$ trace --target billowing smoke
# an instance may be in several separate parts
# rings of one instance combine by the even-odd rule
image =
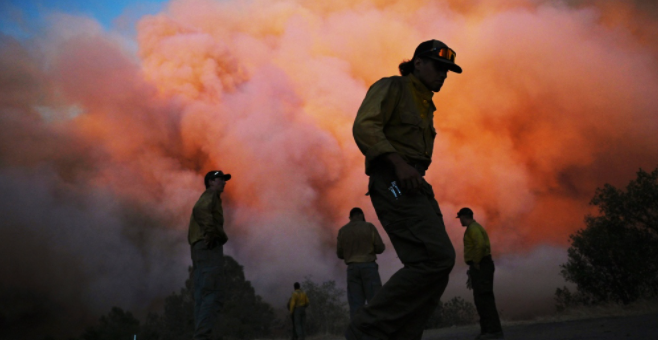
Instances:
[[[362,158],[351,137],[352,121],[369,85],[379,78],[396,74],[397,64],[411,55],[418,42],[436,37],[455,49],[464,74],[450,74],[443,91],[435,95],[437,136],[434,159],[428,175],[443,210],[448,230],[460,255],[462,229],[453,218],[459,207],[470,206],[490,233],[498,269],[499,306],[507,318],[523,317],[550,310],[554,288],[561,283],[557,265],[564,261],[568,235],[580,227],[594,189],[604,183],[625,184],[639,167],[651,169],[658,165],[657,114],[656,11],[648,2],[536,1],[474,2],[448,1],[363,1],[349,2],[173,0],[163,13],[139,20],[136,55],[121,37],[104,31],[91,19],[54,14],[44,32],[25,42],[0,36],[0,189],[2,193],[0,234],[1,324],[15,328],[38,325],[43,332],[76,331],[115,305],[138,313],[159,308],[162,297],[182,286],[190,261],[185,236],[190,209],[203,189],[201,175],[215,168],[233,174],[224,196],[229,238],[226,252],[244,264],[247,276],[268,300],[279,306],[293,283],[309,275],[316,280],[335,279],[342,283],[344,266],[334,256],[335,234],[354,205],[364,207],[368,220],[377,220],[368,199]],[[459,263],[446,294],[467,296],[463,266]],[[391,248],[379,259],[384,280],[400,265]]]

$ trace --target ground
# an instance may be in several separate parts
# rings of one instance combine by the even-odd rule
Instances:
[[[564,340],[618,340],[622,339],[637,340],[658,340],[658,313],[650,314],[577,320],[557,322],[535,323],[529,323],[504,326],[505,340],[512,340],[521,339],[528,340],[553,340],[557,339]],[[460,340],[473,339],[479,332],[479,326],[468,326],[426,331],[422,340]]]
[[[527,322],[506,324],[503,325],[506,340],[619,340],[658,340],[658,313],[654,312],[646,314],[582,319],[577,320],[541,322],[531,323]],[[446,328],[425,331],[423,340],[467,340],[474,339],[479,332],[479,326],[470,326]],[[308,340],[337,340],[345,338],[335,337],[313,337]]]

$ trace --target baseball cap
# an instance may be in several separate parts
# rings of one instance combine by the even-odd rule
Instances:
[[[208,185],[207,184],[208,182],[217,178],[222,178],[226,181],[230,180],[231,179],[231,175],[229,174],[225,174],[221,171],[217,170],[215,170],[208,172],[205,176],[204,180],[204,184]]]
[[[457,219],[458,218],[463,215],[466,216],[472,217],[473,216],[473,212],[470,208],[466,207],[463,208],[458,211],[457,215]]]
[[[430,40],[421,43],[415,50],[413,58],[419,57],[428,58],[441,62],[447,65],[448,69],[456,73],[462,73],[462,68],[455,63],[455,59],[456,55],[455,51],[450,48],[442,42],[437,40]]]

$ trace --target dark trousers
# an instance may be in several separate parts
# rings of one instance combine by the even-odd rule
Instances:
[[[428,319],[436,308],[448,282],[449,274],[455,263],[455,251],[445,229],[441,212],[431,186],[423,180],[421,191],[414,193],[404,192],[400,195],[389,190],[395,177],[392,171],[379,171],[370,176],[369,191],[374,208],[404,267],[395,273],[382,287],[368,304],[357,311],[346,334],[347,339],[363,339],[362,334],[377,339],[399,339],[410,340],[421,339],[424,327]]]
[[[296,306],[293,312],[294,327],[294,331],[297,339],[301,340],[305,340],[305,330],[306,310],[306,306]]]
[[[290,314],[292,326],[292,335],[291,339],[293,340],[297,340],[298,338],[295,327],[294,313],[292,314]]]
[[[223,246],[217,246],[212,249],[208,249],[204,241],[198,241],[192,247],[193,273],[194,297],[194,312],[195,330],[193,339],[211,339],[213,327],[218,319],[222,306],[221,282],[223,274]]]
[[[364,263],[349,263],[347,270],[347,288],[348,302],[350,310],[350,318],[352,319],[358,309],[365,305],[366,302],[370,302],[377,291],[381,288],[382,284],[378,270],[378,266],[376,262],[368,262]]]
[[[496,306],[493,290],[493,283],[495,268],[494,264],[490,256],[482,259],[479,265],[480,269],[475,269],[473,265],[470,266],[469,272],[473,289],[474,299],[476,308],[480,317],[481,334],[502,332],[502,328]]]

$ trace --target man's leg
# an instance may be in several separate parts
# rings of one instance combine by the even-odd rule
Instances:
[[[300,316],[301,324],[301,333],[302,331],[301,339],[299,340],[305,340],[305,331],[306,313],[306,307],[302,307],[301,310],[301,318]]]
[[[410,340],[421,340],[425,325],[438,306],[441,297],[448,283],[448,277],[446,276],[442,281],[437,283],[433,291],[427,291],[427,294],[433,294],[432,298],[427,301],[423,306],[419,307],[413,315],[409,317],[409,321],[396,332],[389,337],[389,339]]]
[[[298,338],[298,339],[303,340],[305,339],[305,307],[295,307],[295,309],[293,313],[294,316],[295,332]]]
[[[363,288],[365,295],[365,300],[369,303],[382,286],[381,279],[378,270],[378,264],[375,262],[371,262],[369,263],[363,263],[361,266],[361,273]]]
[[[361,276],[361,271],[359,267],[360,263],[352,263],[348,265],[347,272],[347,288],[348,302],[350,310],[350,319],[352,319],[357,310],[364,305],[366,300],[365,297],[366,296],[363,287],[363,280]]]
[[[292,340],[297,340],[298,338],[296,331],[295,325],[294,314],[294,313],[290,315],[292,326]]]
[[[219,246],[209,250],[203,241],[199,241],[194,244],[192,248],[192,253],[194,269],[195,324],[195,328],[194,339],[211,339],[212,330],[222,308],[221,282],[223,271],[223,247]]]
[[[346,335],[357,339],[363,334],[382,339],[396,339],[411,335],[416,338],[422,335],[422,328],[436,306],[447,283],[449,273],[454,265],[455,255],[454,249],[446,232],[441,213],[429,184],[424,183],[420,193],[404,193],[397,197],[389,190],[391,176],[371,176],[369,188],[370,196],[378,216],[392,243],[400,259],[405,266],[393,275],[366,306],[357,312]]]
[[[498,333],[502,332],[499,316],[497,311],[493,289],[493,280],[495,269],[494,262],[488,259],[480,262],[480,270],[471,269],[473,280],[473,290],[476,307],[480,316],[480,322],[482,334],[493,333]]]

